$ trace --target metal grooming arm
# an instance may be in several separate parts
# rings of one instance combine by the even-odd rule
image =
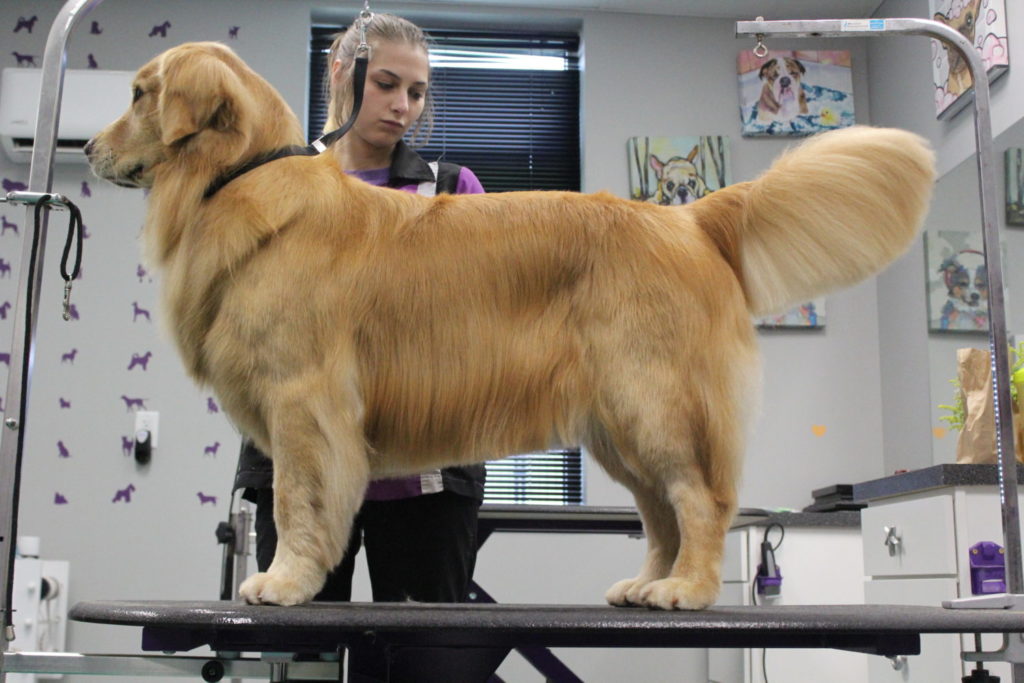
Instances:
[[[43,211],[33,239],[24,239],[20,263],[18,293],[14,309],[14,327],[5,404],[5,417],[0,444],[0,588],[0,613],[3,619],[3,652],[14,637],[11,610],[13,568],[17,528],[16,521],[20,484],[20,469],[24,444],[25,421],[38,311],[39,294],[47,228],[47,212]],[[92,8],[100,4],[103,0],[70,0],[60,10],[49,32],[43,59],[41,92],[27,192],[11,193],[0,200],[28,204],[26,225],[34,225],[34,204],[52,188],[54,152],[56,144],[68,38],[72,30]],[[29,268],[34,242],[38,242],[34,269]],[[0,682],[6,677],[0,669]]]
[[[996,218],[996,184],[990,110],[990,89],[982,59],[969,40],[950,27],[937,21],[910,18],[791,21],[765,21],[759,17],[757,21],[742,21],[736,23],[736,35],[756,37],[762,50],[764,36],[815,37],[879,37],[899,35],[923,35],[943,41],[958,51],[969,65],[973,80],[974,119],[981,206],[982,230],[989,296],[989,343],[991,351],[994,401],[996,415],[999,485],[1006,564],[1006,581],[1008,593],[979,600],[966,600],[947,603],[946,607],[965,607],[1024,608],[1024,580],[1019,517],[1018,482],[1011,409],[1008,345],[1002,263]],[[1024,640],[1006,637],[1002,653],[965,653],[965,659],[981,659],[985,661],[1011,661],[1013,668],[1013,681],[1024,682]]]

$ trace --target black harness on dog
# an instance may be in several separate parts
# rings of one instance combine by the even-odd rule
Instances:
[[[292,145],[278,149],[253,159],[221,176],[212,182],[204,192],[203,199],[208,199],[234,179],[262,165],[278,159],[293,156],[316,156],[345,134],[353,125],[359,113],[363,97],[368,60],[368,47],[364,42],[359,46],[360,54],[355,59],[353,79],[354,87],[352,111],[348,119],[341,127],[324,135],[307,146]]]

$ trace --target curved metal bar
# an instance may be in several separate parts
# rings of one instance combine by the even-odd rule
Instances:
[[[801,21],[772,21],[736,22],[736,36],[779,35],[802,37],[874,37],[892,35],[921,35],[939,39],[956,49],[967,61],[973,78],[974,117],[982,227],[989,296],[989,341],[992,363],[993,390],[996,415],[998,466],[1004,544],[1006,556],[1006,584],[1009,595],[1019,596],[1024,592],[1017,473],[1011,407],[1008,336],[1007,332],[1003,270],[996,215],[996,180],[990,110],[990,88],[983,61],[971,42],[954,29],[937,21],[911,18],[886,19]],[[1024,665],[1015,663],[1013,669],[1014,680],[1024,680]]]
[[[3,651],[13,637],[11,608],[14,553],[17,533],[17,508],[20,490],[20,472],[24,443],[24,428],[33,354],[40,284],[47,226],[47,212],[44,211],[31,239],[24,240],[20,264],[18,294],[15,302],[13,335],[6,395],[3,433],[0,439],[0,503],[0,588],[0,613],[4,626]],[[54,154],[56,145],[68,38],[72,30],[91,9],[100,4],[103,0],[69,0],[58,13],[50,29],[43,58],[42,79],[33,152],[29,175],[29,193],[48,193],[52,187]],[[28,206],[26,225],[34,225],[33,208]],[[37,244],[34,268],[28,267],[33,259],[33,244]],[[17,196],[8,196],[9,201],[25,201]]]

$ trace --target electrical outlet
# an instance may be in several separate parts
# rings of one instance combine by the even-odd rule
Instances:
[[[148,430],[151,435],[151,447],[156,448],[158,443],[159,413],[155,411],[137,411],[135,414],[135,422],[133,435],[138,433],[141,430]]]

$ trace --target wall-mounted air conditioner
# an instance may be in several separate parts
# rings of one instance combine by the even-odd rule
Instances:
[[[83,147],[89,139],[126,110],[131,101],[131,84],[135,72],[102,70],[77,70],[67,69],[65,73],[57,143],[55,157],[55,162],[86,162]],[[42,69],[11,67],[0,71],[0,143],[9,157],[16,162],[30,163],[33,147],[42,76]]]

